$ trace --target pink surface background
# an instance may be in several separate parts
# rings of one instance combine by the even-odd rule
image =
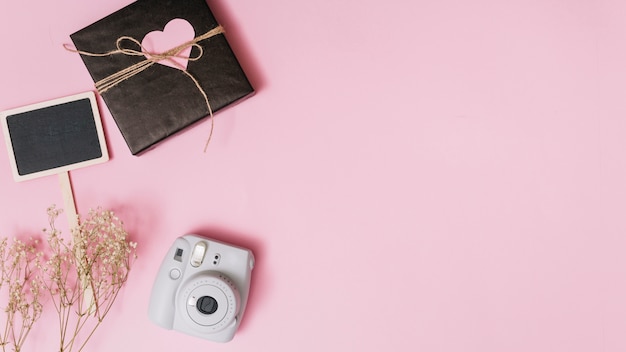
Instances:
[[[209,0],[211,6],[258,94],[216,115],[214,136],[206,154],[201,151],[211,126],[207,119],[139,157],[131,156],[105,104],[100,105],[112,159],[107,163],[71,172],[79,213],[100,205],[115,210],[139,245],[139,258],[113,311],[89,345],[88,351],[138,350],[291,351],[626,351],[626,109],[626,2],[619,0],[336,1],[328,2]],[[154,326],[147,318],[148,299],[155,273],[173,239],[190,231],[252,248],[257,258],[248,310],[235,340],[220,345]],[[93,84],[79,57],[61,48],[73,32],[130,3],[130,1],[34,0],[28,2],[4,1],[0,9],[0,110],[94,89]],[[0,146],[0,236],[35,234],[46,225],[45,208],[62,202],[56,176],[16,184],[12,179],[4,142]],[[54,350],[56,335],[51,314],[33,332],[26,351]]]

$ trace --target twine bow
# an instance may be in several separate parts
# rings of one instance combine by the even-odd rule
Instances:
[[[208,139],[205,144],[204,151],[205,153],[212,136],[214,127],[213,113],[207,95],[196,78],[187,71],[188,70],[173,59],[178,58],[183,58],[189,61],[198,61],[202,56],[204,51],[199,42],[224,32],[222,25],[217,27],[187,42],[161,53],[152,53],[147,51],[138,40],[132,37],[126,36],[119,37],[116,41],[116,49],[105,53],[92,53],[74,49],[65,44],[63,45],[66,50],[88,56],[97,57],[103,57],[118,54],[122,54],[130,56],[144,56],[147,58],[100,80],[95,83],[95,87],[100,95],[122,82],[142,72],[161,60],[167,60],[175,65],[188,77],[192,80],[202,95],[208,109],[211,122],[211,127]],[[193,57],[180,56],[180,53],[190,47],[199,49],[199,53]],[[123,41],[129,41],[135,44],[141,50],[130,49],[123,46]]]

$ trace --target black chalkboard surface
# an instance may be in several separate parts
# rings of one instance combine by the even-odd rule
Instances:
[[[106,146],[94,93],[89,92],[0,112],[0,118],[15,181],[21,181],[38,177],[65,172],[74,169],[106,161],[108,157]]]

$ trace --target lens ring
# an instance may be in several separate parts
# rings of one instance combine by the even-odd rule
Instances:
[[[192,278],[183,285],[177,296],[178,309],[184,321],[187,321],[190,327],[203,333],[220,331],[231,324],[234,320],[239,311],[240,305],[240,296],[238,291],[229,278],[220,273],[208,272],[193,278]],[[202,307],[204,302],[198,302],[204,300],[204,297],[210,297],[215,300],[215,309],[212,314],[207,314],[198,308],[198,303]],[[208,307],[205,311],[212,311]]]
[[[194,323],[204,326],[212,326],[220,324],[232,312],[232,308],[234,304],[227,293],[217,286],[208,284],[210,285],[200,285],[190,291],[187,300],[186,309],[187,313]],[[211,314],[206,314],[197,309],[198,301],[207,296],[212,297],[216,302],[217,309]]]

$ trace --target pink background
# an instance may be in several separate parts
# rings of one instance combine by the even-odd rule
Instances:
[[[113,311],[89,345],[88,351],[139,350],[290,351],[626,351],[626,89],[626,2],[619,0],[346,1],[212,0],[208,1],[257,91],[254,97],[216,115],[214,136],[206,155],[201,151],[211,125],[207,119],[139,157],[131,156],[105,104],[100,107],[112,159],[107,163],[71,172],[79,213],[100,205],[115,210],[139,245],[139,258]],[[147,318],[148,296],[163,255],[176,237],[191,231],[252,248],[257,258],[248,310],[236,338],[228,344],[218,344],[156,327]],[[63,50],[69,34],[122,7],[131,1],[34,0],[26,2],[4,1],[0,11],[0,110],[92,90],[93,84],[78,55]],[[4,142],[0,146],[0,236],[35,234],[46,225],[45,208],[63,202],[55,176],[15,184],[12,179]],[[55,350],[54,316],[46,314],[27,342],[26,351]]]

